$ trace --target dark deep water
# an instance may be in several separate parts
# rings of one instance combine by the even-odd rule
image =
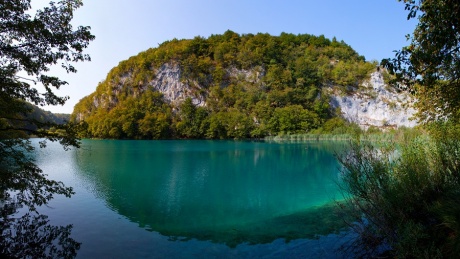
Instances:
[[[331,201],[341,198],[337,183],[341,180],[333,150],[343,148],[343,143],[322,142],[288,143],[245,141],[129,141],[101,140],[84,140],[81,149],[66,152],[57,144],[49,143],[47,149],[37,149],[37,163],[50,178],[62,181],[68,186],[73,186],[76,193],[72,198],[56,197],[48,207],[41,208],[41,212],[50,216],[51,223],[58,225],[73,224],[73,238],[83,243],[77,257],[86,258],[242,258],[248,257],[279,258],[337,258],[335,250],[345,240],[333,232],[343,225],[335,214]]]

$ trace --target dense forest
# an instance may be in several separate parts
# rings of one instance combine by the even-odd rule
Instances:
[[[343,131],[347,123],[329,105],[329,95],[331,87],[339,88],[344,92],[351,91],[359,86],[377,66],[376,62],[368,62],[343,41],[305,34],[297,35],[283,33],[279,36],[272,36],[268,34],[240,34],[227,30],[223,35],[213,35],[207,38],[197,37],[190,39],[168,41],[121,62],[107,74],[107,78],[98,85],[95,92],[81,100],[75,107],[71,120],[87,122],[87,128],[84,137],[124,139],[207,138],[211,139],[242,138],[254,138],[284,134],[297,134],[301,133]],[[179,102],[173,102],[164,97],[162,93],[149,84],[157,75],[157,70],[165,64],[180,67],[180,81],[191,89],[191,94]],[[205,100],[201,104],[198,99]]]

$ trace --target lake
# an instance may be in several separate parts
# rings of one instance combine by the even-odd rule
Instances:
[[[35,150],[37,163],[51,179],[59,180],[74,188],[76,194],[69,198],[59,196],[52,200],[49,206],[40,208],[40,212],[49,216],[52,224],[59,225],[73,224],[72,237],[83,244],[76,257],[85,258],[277,258],[304,258],[309,257],[334,258],[338,256],[334,250],[345,240],[336,231],[344,226],[332,201],[342,198],[338,185],[340,181],[339,165],[333,153],[343,148],[343,143],[323,142],[286,143],[255,141],[190,141],[186,140],[154,141],[82,140],[82,148],[65,152],[58,144],[48,143],[48,148]]]

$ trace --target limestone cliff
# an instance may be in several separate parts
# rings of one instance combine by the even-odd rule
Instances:
[[[375,72],[371,74],[370,80],[364,83],[360,89],[355,89],[352,94],[345,95],[340,91],[332,91],[331,100],[331,106],[334,108],[339,108],[343,117],[349,121],[357,124],[362,128],[366,129],[370,126],[374,126],[382,128],[397,128],[402,126],[411,127],[417,125],[417,121],[413,118],[417,111],[414,107],[415,99],[407,93],[390,87],[385,83],[381,72]]]
[[[162,66],[155,70],[155,76],[152,80],[147,83],[146,87],[150,87],[153,89],[162,93],[165,99],[166,100],[171,103],[178,103],[184,100],[188,97],[192,98],[193,103],[198,106],[204,106],[205,104],[204,96],[201,95],[197,92],[202,88],[196,81],[192,80],[181,80],[181,72],[180,68],[177,64],[173,63],[166,63],[162,65]]]

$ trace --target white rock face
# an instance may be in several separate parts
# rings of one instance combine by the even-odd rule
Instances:
[[[199,91],[200,87],[197,82],[191,80],[185,82],[181,81],[181,71],[179,65],[175,64],[165,63],[156,71],[156,75],[154,79],[147,84],[163,94],[165,99],[170,102],[175,103],[179,103],[190,97],[195,105],[200,106],[204,106],[205,102],[204,97],[197,94],[192,94],[198,92],[192,90],[192,86],[198,89]]]
[[[371,126],[397,128],[402,126],[409,127],[413,127],[417,124],[416,120],[412,119],[417,111],[413,106],[415,100],[408,94],[404,92],[398,93],[395,90],[387,88],[383,80],[383,75],[379,72],[373,72],[369,81],[363,85],[365,90],[357,90],[352,96],[341,96],[340,93],[333,93],[331,100],[331,106],[334,108],[340,108],[343,117],[351,122],[357,123],[361,128],[366,129]]]

